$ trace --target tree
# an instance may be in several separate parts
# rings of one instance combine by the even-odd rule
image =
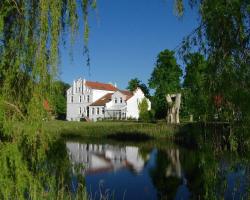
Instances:
[[[137,78],[133,78],[135,79],[131,79],[128,83],[128,85],[127,89],[132,92],[136,90],[138,87],[143,91],[144,95],[148,98],[150,98],[149,90],[148,87]]]
[[[229,121],[232,125],[238,118],[237,122],[248,124],[250,119],[250,105],[247,103],[250,99],[250,69],[249,71],[250,56],[249,52],[250,46],[250,28],[249,24],[250,16],[250,4],[249,0],[233,0],[225,1],[207,0],[203,1],[192,1],[192,5],[199,7],[201,11],[200,26],[184,40],[180,53],[185,56],[187,54],[195,48],[199,50],[207,59],[208,68],[207,79],[207,91],[209,95],[209,108],[215,112],[220,111],[220,119],[223,121]],[[219,109],[216,103],[212,103],[214,99],[220,96],[221,102]]]
[[[186,72],[183,85],[185,92],[185,104],[187,110],[188,110],[189,114],[193,114],[196,119],[199,119],[202,115],[203,117],[207,114],[208,99],[206,91],[206,77],[208,72],[207,71],[207,62],[203,56],[201,54],[197,53],[192,53],[194,54],[189,54],[185,57],[186,69],[185,67]]]
[[[157,119],[158,118],[162,118],[166,117],[166,112],[167,106],[166,102],[165,97],[168,94],[175,93],[179,92],[181,87],[180,84],[180,78],[182,75],[182,71],[176,61],[176,59],[174,55],[174,52],[169,50],[165,50],[161,52],[160,52],[158,56],[157,57],[156,65],[153,71],[149,80],[149,87],[156,90],[153,99],[153,103],[152,105],[155,110]]]
[[[53,178],[51,175],[56,173],[46,169],[55,169],[53,165],[48,161],[49,151],[53,145],[52,136],[45,131],[43,121],[49,114],[48,110],[54,107],[55,81],[58,76],[59,44],[65,31],[71,34],[72,42],[78,27],[79,5],[82,9],[84,28],[84,37],[85,45],[87,45],[88,31],[87,14],[91,6],[95,6],[95,0],[85,0],[81,1],[73,0],[13,0],[9,1],[5,0],[1,0],[0,7],[0,119],[0,139],[5,141],[1,143],[0,154],[0,185],[4,185],[8,183],[4,190],[0,188],[0,199],[43,199],[45,190],[48,199],[53,199],[58,198],[58,192],[65,188],[64,181],[59,174]],[[22,122],[17,128],[18,121]]]
[[[196,29],[184,39],[182,47],[179,52],[184,57],[195,49],[195,51],[199,50],[207,59],[207,74],[206,91],[208,95],[208,107],[210,112],[211,110],[210,120],[214,121],[214,114],[218,114],[218,120],[225,122],[225,121],[229,122],[232,129],[231,134],[235,134],[235,136],[239,145],[241,147],[248,145],[246,141],[249,141],[250,136],[249,132],[250,114],[250,104],[248,103],[250,100],[250,53],[250,33],[250,0],[230,0],[226,1],[208,0],[202,0],[194,1],[190,0],[192,6],[197,6],[200,16],[200,24],[197,29]]]
[[[149,107],[148,102],[146,98],[143,98],[141,102],[140,102],[138,106],[139,112],[139,119],[146,122],[149,122],[153,121],[153,117],[152,112],[148,110]]]
[[[55,113],[58,119],[65,119],[66,115],[66,92],[70,87],[70,85],[61,81],[57,81],[53,84],[55,84],[55,90],[54,97]]]

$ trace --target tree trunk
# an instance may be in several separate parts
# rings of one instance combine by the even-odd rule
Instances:
[[[179,93],[175,94],[170,94],[172,95],[168,94],[166,95],[166,99],[168,106],[167,118],[167,122],[172,124],[175,123],[179,124],[180,122],[179,117],[179,113],[181,102],[181,94]]]

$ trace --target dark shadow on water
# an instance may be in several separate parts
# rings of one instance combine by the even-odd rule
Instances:
[[[128,132],[121,132],[111,133],[107,135],[99,136],[93,136],[89,135],[83,136],[79,134],[71,133],[68,132],[63,134],[62,135],[64,139],[77,140],[81,140],[85,141],[89,140],[94,141],[105,141],[109,142],[113,141],[120,142],[130,142],[137,143],[144,142],[148,141],[155,140],[155,138],[146,134],[139,132],[132,132],[134,133]]]
[[[133,133],[119,132],[120,133],[110,134],[105,137],[108,139],[109,139],[117,141],[126,141],[130,142],[128,141],[139,142],[143,142],[151,140],[155,139],[154,138],[145,134],[138,132]]]

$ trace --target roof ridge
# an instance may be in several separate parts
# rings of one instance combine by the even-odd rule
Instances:
[[[108,93],[104,95],[89,105],[90,106],[98,106],[99,105],[95,105],[96,104],[102,104],[100,105],[99,106],[101,106],[104,104],[105,104],[111,100],[107,99],[104,99],[110,96],[111,97],[113,93]]]
[[[92,81],[86,81],[86,85],[91,88],[94,89],[103,90],[112,91],[116,91],[119,89],[113,85],[109,83],[94,82]]]
[[[104,82],[94,81],[86,80],[86,82],[93,83],[97,83],[110,85],[115,86],[113,84]]]

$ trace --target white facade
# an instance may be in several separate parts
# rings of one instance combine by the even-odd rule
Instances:
[[[138,106],[141,101],[145,98],[144,94],[140,88],[138,88],[133,92],[119,90],[117,87],[111,84],[102,83],[86,81],[85,79],[79,78],[78,80],[74,81],[72,86],[67,91],[67,117],[66,117],[68,121],[80,121],[80,119],[84,119],[95,121],[99,119],[109,118],[116,119],[125,119],[129,118],[138,119],[139,117],[139,111]],[[149,105],[148,110],[152,109],[151,108],[151,102],[147,99]]]
[[[99,87],[95,87],[96,84],[98,86],[102,84],[100,83],[96,82],[91,82],[84,80],[86,79],[79,78],[78,80],[74,81],[73,80],[73,84],[67,91],[67,108],[66,119],[69,121],[80,121],[81,118],[84,118],[89,117],[89,105],[104,95],[108,93],[113,93],[117,90],[116,87],[110,84],[103,84],[102,85],[108,89],[104,90]]]
[[[135,90],[133,94],[133,95],[129,100],[128,98],[127,105],[127,118],[134,118],[138,119],[139,117],[139,110],[138,106],[145,97],[144,94],[140,88],[137,88],[136,92]],[[151,103],[147,98],[148,106],[148,110],[151,110]]]

